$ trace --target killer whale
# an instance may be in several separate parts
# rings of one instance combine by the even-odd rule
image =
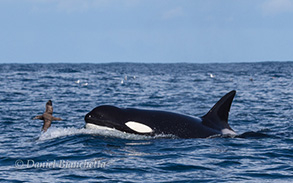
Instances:
[[[228,120],[229,113],[233,99],[237,91],[233,90],[224,96],[211,108],[207,114],[199,118],[172,112],[153,110],[149,110],[130,108],[119,108],[114,106],[106,105],[99,106],[93,109],[92,111],[85,115],[86,128],[115,129],[123,132],[144,135],[151,135],[151,136],[164,134],[169,135],[174,135],[180,138],[205,138],[217,135],[227,134],[230,135],[237,135],[229,125]]]

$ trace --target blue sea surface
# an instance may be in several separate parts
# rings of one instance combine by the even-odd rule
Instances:
[[[0,165],[0,182],[293,182],[293,62],[265,62],[261,63],[185,64],[147,64],[125,63],[97,64],[0,64]],[[224,95],[231,90],[237,90],[230,112],[229,124],[239,135],[235,137],[223,137],[200,139],[182,139],[166,135],[153,137],[115,132],[108,130],[94,130],[84,129],[84,115],[97,106],[106,104],[124,107],[163,110],[201,117]],[[47,132],[41,133],[43,121],[31,119],[35,116],[42,114],[49,99],[53,101],[54,116],[63,118],[63,121],[54,121]]]

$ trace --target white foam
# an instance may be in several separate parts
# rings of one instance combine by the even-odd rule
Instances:
[[[169,135],[163,135],[165,134],[153,136],[141,135],[127,133],[119,131],[118,130],[105,127],[103,128],[98,127],[96,128],[88,128],[88,125],[86,125],[86,128],[82,128],[80,129],[72,127],[66,128],[58,128],[52,127],[47,130],[47,132],[41,134],[38,140],[42,141],[47,140],[53,139],[66,136],[72,136],[82,134],[98,135],[102,136],[118,138],[124,139],[137,140],[143,140],[159,138],[171,138],[175,136]]]
[[[94,131],[82,128],[80,129],[75,128],[71,127],[67,128],[60,128],[50,127],[46,132],[42,132],[39,138],[39,140],[47,140],[56,138],[64,136],[68,136],[82,134],[95,134]]]

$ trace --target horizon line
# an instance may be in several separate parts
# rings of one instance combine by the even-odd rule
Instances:
[[[60,61],[62,62],[57,61],[49,62],[0,62],[1,66],[3,64],[227,64],[254,63],[267,63],[286,62],[293,62],[293,60],[270,60],[264,61],[264,60],[262,61],[242,61],[236,62],[238,61],[217,62],[218,61],[212,62],[214,61],[208,62],[187,62],[189,61],[183,62],[185,61],[179,62],[150,62],[146,61],[148,62],[122,61],[118,61],[100,62],[94,62],[90,61],[80,62]]]

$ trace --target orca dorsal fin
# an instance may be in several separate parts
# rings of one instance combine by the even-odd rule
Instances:
[[[207,114],[202,117],[203,122],[202,123],[207,126],[217,130],[221,130],[226,128],[232,130],[228,123],[228,118],[231,105],[236,92],[235,90],[232,90],[224,96],[211,108]]]

